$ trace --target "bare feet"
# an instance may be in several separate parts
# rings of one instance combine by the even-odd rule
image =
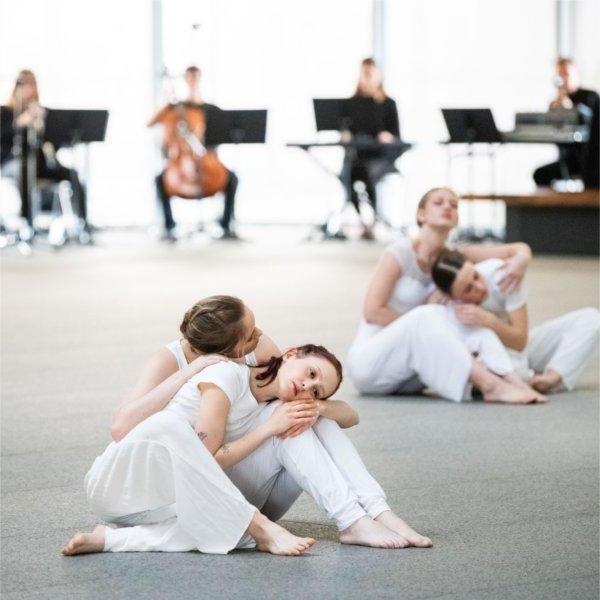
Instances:
[[[559,386],[562,382],[562,378],[560,374],[553,370],[548,370],[541,374],[536,374],[531,380],[531,386],[539,392],[544,393],[548,393]]]
[[[420,535],[415,531],[404,521],[394,513],[391,511],[385,511],[375,518],[375,521],[383,525],[387,528],[397,533],[407,540],[411,546],[423,548],[433,547],[432,541],[427,537]]]
[[[541,400],[539,395],[536,391],[523,389],[496,376],[489,380],[489,384],[484,388],[481,389],[485,401],[490,402],[495,402],[511,404],[528,404],[540,402],[545,402],[545,399]]]
[[[300,556],[316,542],[313,538],[301,538],[292,534],[282,527],[271,521],[266,517],[257,512],[248,529],[248,533],[255,539],[257,550],[277,555]]]
[[[105,540],[105,526],[101,525],[97,525],[91,533],[77,533],[70,539],[65,548],[62,549],[61,553],[66,556],[71,556],[79,554],[103,552]]]
[[[365,516],[360,519],[344,530],[340,532],[339,537],[340,542],[344,544],[360,545],[378,548],[395,549],[408,547],[409,543],[407,539],[398,533],[389,529],[385,526],[370,518]]]
[[[513,385],[528,392],[529,393],[535,395],[537,403],[547,402],[546,396],[545,396],[537,390],[534,389],[517,374],[513,372],[503,377],[504,380]]]

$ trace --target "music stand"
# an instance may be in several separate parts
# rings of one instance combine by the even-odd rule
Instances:
[[[226,110],[218,109],[207,112],[207,120],[205,136],[205,145],[211,147],[223,144],[248,144],[265,143],[266,134],[267,110],[263,109],[255,110]]]
[[[449,143],[501,143],[503,140],[501,133],[497,129],[491,109],[441,109],[450,137]]]
[[[108,110],[80,110],[58,109],[48,109],[45,124],[45,140],[51,142],[57,148],[83,143],[98,142],[104,141],[108,117]]]
[[[329,131],[331,130],[340,131],[348,128],[347,99],[313,99],[313,104],[316,126],[317,131]]]

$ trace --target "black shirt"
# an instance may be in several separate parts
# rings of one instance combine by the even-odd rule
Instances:
[[[352,134],[356,136],[365,135],[375,139],[380,132],[387,131],[400,139],[400,132],[398,114],[396,103],[392,98],[386,97],[383,102],[378,102],[370,96],[356,95],[348,99],[346,105],[346,111],[349,122],[349,128]]]
[[[599,120],[600,114],[600,97],[598,92],[581,88],[568,95],[576,108],[579,104],[587,108],[588,117],[584,119],[590,127],[590,136],[589,141],[585,144],[568,150],[569,155],[577,158],[581,168],[581,175],[586,188],[600,188],[600,124]]]

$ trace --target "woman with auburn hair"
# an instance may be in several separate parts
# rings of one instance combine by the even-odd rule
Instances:
[[[484,327],[495,333],[509,351],[515,367],[537,392],[547,393],[574,389],[576,383],[597,348],[600,334],[600,312],[594,308],[582,308],[546,322],[529,331],[528,320],[527,294],[523,287],[511,293],[504,292],[498,284],[498,274],[504,266],[504,261],[493,258],[473,265],[463,253],[449,249],[442,252],[434,264],[432,270],[433,279],[438,288],[457,302],[453,308],[458,318],[469,327]]]
[[[510,383],[491,372],[473,356],[456,330],[436,307],[426,305],[440,301],[442,295],[436,291],[431,275],[432,266],[458,222],[458,196],[450,188],[432,188],[421,198],[417,211],[418,235],[413,239],[405,238],[388,246],[381,257],[367,291],[361,324],[348,356],[347,364],[350,378],[361,393],[370,395],[415,394],[427,388],[441,397],[458,402],[468,398],[469,382],[480,389],[486,401],[522,404],[532,403],[542,399],[538,393]],[[522,280],[531,257],[530,248],[524,244],[519,243],[496,246],[466,245],[462,250],[474,263],[494,256],[505,260],[501,275],[500,287],[508,291],[516,289]]]
[[[76,534],[64,550],[65,555],[89,552],[151,549],[169,551],[197,548],[207,552],[225,552],[254,543],[246,536],[240,540],[240,524],[229,516],[223,524],[205,502],[202,513],[212,517],[211,541],[188,535],[184,531],[198,531],[202,525],[190,518],[197,512],[184,508],[203,503],[202,495],[190,493],[199,488],[201,474],[180,469],[176,472],[133,468],[133,464],[148,463],[148,458],[163,441],[174,452],[185,438],[184,451],[201,455],[197,443],[201,438],[251,505],[261,508],[265,516],[256,514],[247,533],[255,539],[258,548],[280,553],[302,553],[314,540],[298,540],[283,530],[274,530],[272,521],[281,517],[291,506],[304,487],[339,525],[341,542],[382,547],[429,546],[432,542],[415,532],[388,508],[382,489],[368,473],[353,445],[340,429],[357,423],[357,413],[343,401],[327,400],[341,382],[341,366],[335,357],[319,346],[305,346],[262,361],[260,365],[252,368],[231,361],[223,362],[223,357],[202,355],[202,349],[229,349],[231,357],[245,357],[246,364],[257,365],[257,356],[276,346],[255,327],[253,314],[239,299],[220,295],[200,301],[186,313],[181,328],[184,338],[166,346],[176,366],[160,351],[148,364],[136,389],[115,414],[112,433],[116,440],[94,464],[86,478],[87,495],[97,514],[106,521],[130,527],[120,535],[99,525],[91,534]],[[316,465],[322,465],[313,476],[304,476],[297,465],[310,471]],[[269,545],[254,535],[269,532],[274,539]],[[283,405],[264,402],[275,396],[288,401]],[[219,539],[219,526],[226,526],[226,539]],[[178,489],[183,489],[184,499],[172,500]],[[193,424],[201,394],[203,400],[197,420]],[[200,432],[190,439],[191,424]],[[293,460],[288,452],[295,450],[301,454]],[[176,480],[175,491],[164,482]],[[237,505],[247,519],[247,506]],[[191,487],[184,482],[194,479],[198,484]],[[219,329],[221,347],[215,346]],[[163,381],[148,389],[162,375]],[[235,446],[232,438],[242,434]],[[232,507],[232,500],[226,496],[227,506]]]

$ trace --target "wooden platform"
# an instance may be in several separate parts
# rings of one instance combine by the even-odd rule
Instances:
[[[534,252],[547,254],[590,255],[597,256],[600,252],[600,190],[587,190],[575,193],[559,192],[543,188],[527,195],[497,194],[496,195],[472,194],[461,196],[461,200],[470,201],[503,201],[506,205],[506,242],[522,241],[527,242]]]

